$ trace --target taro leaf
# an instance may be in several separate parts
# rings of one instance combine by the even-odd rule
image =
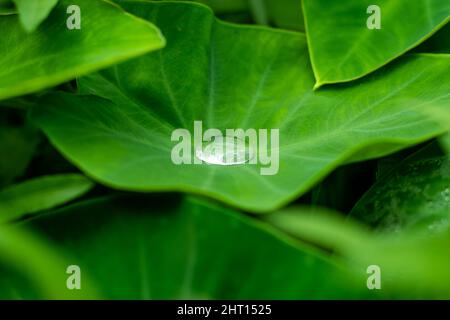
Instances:
[[[87,285],[80,290],[67,290],[66,281],[69,275],[65,272],[70,264],[70,259],[62,256],[54,250],[54,247],[39,237],[24,230],[19,229],[15,227],[0,225],[0,299],[34,299],[38,298],[47,299],[88,299],[99,298],[91,281],[86,275],[82,275],[83,280]]]
[[[450,14],[450,2],[439,0],[380,0],[375,2],[370,0],[350,0],[340,1],[318,0],[303,0],[303,8],[312,64],[316,80],[315,88],[324,84],[350,81],[361,77],[381,67],[422,42],[446,23]],[[369,6],[374,4],[378,5],[381,11],[381,29],[369,29],[366,23],[370,15],[366,13]]]
[[[354,265],[354,268],[366,268],[372,265],[380,267],[381,273],[381,289],[401,298],[450,298],[450,275],[448,271],[450,267],[450,256],[448,248],[450,244],[450,237],[449,228],[445,232],[423,237],[416,234],[406,233],[399,235],[388,234],[378,235],[371,233],[365,227],[342,215],[319,208],[313,208],[291,207],[272,214],[263,216],[266,221],[292,236],[335,252],[335,258],[339,257],[344,262]]]
[[[322,253],[303,244],[294,246],[291,241],[270,228],[235,212],[194,199],[132,197],[106,198],[87,201],[30,220],[23,224],[43,234],[62,252],[71,253],[73,264],[79,265],[84,274],[89,274],[105,298],[116,299],[245,299],[342,298],[350,298],[374,296],[365,286],[365,280],[350,274],[336,263],[328,260]],[[27,292],[19,292],[25,296]]]
[[[20,21],[27,32],[31,32],[35,30],[42,21],[48,16],[50,12],[54,7],[57,4],[58,0],[14,0],[15,3],[20,16]]]
[[[216,21],[209,10],[196,4],[127,2],[123,6],[134,14],[146,17],[160,26],[168,40],[168,46],[164,49],[80,80],[81,92],[94,95],[79,95],[56,93],[45,96],[33,110],[32,117],[61,152],[90,176],[107,185],[125,190],[146,191],[175,190],[204,194],[251,211],[267,211],[280,206],[305,192],[332,170],[343,163],[381,156],[441,134],[448,129],[449,124],[438,124],[419,111],[430,106],[449,114],[448,75],[450,57],[446,55],[410,55],[352,86],[343,85],[315,92],[312,88],[314,77],[310,68],[305,36],[299,33],[247,26],[238,26]],[[216,128],[223,130],[227,128],[280,129],[280,159],[278,173],[274,175],[261,175],[261,169],[270,165],[248,164],[230,166],[189,164],[175,165],[171,160],[171,150],[177,143],[170,140],[175,128],[186,128],[192,133],[195,120],[203,121],[203,129]]]
[[[440,230],[448,230],[450,226],[450,156],[435,155],[433,149],[437,145],[431,144],[401,162],[387,174],[383,175],[361,199],[352,210],[350,216],[374,227],[378,232],[387,233],[402,233],[405,229],[428,233],[434,233]]]
[[[9,35],[0,37],[0,100],[29,93],[59,84],[75,77],[153,50],[161,48],[164,44],[164,40],[157,29],[151,24],[128,14],[116,6],[104,1],[80,0],[61,0],[37,31],[30,34],[25,32],[19,22],[19,18],[15,15],[0,17],[0,29],[2,34]],[[69,16],[66,12],[67,7],[72,4],[79,5],[81,12],[81,29],[69,30],[66,26],[66,20]]]
[[[16,111],[5,108],[0,110],[0,188],[1,188],[11,183],[16,178],[22,175],[27,168],[35,152],[41,137],[37,129],[29,125],[29,123],[24,123]]]
[[[62,174],[60,175],[44,176],[25,181],[19,184],[13,185],[0,191],[0,222],[10,221],[21,217],[26,214],[30,214],[57,206],[68,202],[82,195],[88,191],[93,187],[93,183],[82,175],[78,174]]]

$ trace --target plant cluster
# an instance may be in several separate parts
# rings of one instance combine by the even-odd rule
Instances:
[[[0,299],[305,299],[450,298],[450,46],[449,26],[450,2],[438,0],[255,0],[152,1],[140,0],[0,0]]]

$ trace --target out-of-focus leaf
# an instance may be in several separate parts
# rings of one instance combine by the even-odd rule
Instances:
[[[69,290],[66,285],[66,281],[69,276],[66,272],[67,268],[70,264],[70,260],[62,256],[55,250],[55,246],[51,245],[46,241],[39,237],[26,231],[15,227],[0,225],[0,297],[3,299],[35,299],[39,298],[44,299],[88,299],[99,298],[94,287],[90,281],[87,275],[83,273],[82,280],[84,285],[81,290]]]
[[[99,0],[61,0],[39,29],[30,34],[26,33],[21,26],[17,15],[5,16],[0,16],[0,30],[4,36],[0,37],[0,100],[29,93],[50,87],[84,74],[150,51],[158,49],[164,46],[164,40],[158,29],[150,23],[130,15],[111,3]],[[69,30],[66,26],[66,20],[71,16],[65,12],[70,5],[79,5],[81,13],[81,29]]]
[[[23,123],[23,119],[13,111],[6,108],[0,109],[0,188],[1,188],[11,183],[16,178],[22,175],[28,166],[35,152],[41,137],[40,138],[38,130],[26,123]]]
[[[251,11],[254,19],[257,24],[268,25],[269,21],[268,20],[268,15],[266,7],[264,1],[258,0],[248,0]]]
[[[316,80],[315,88],[324,84],[350,81],[361,77],[379,68],[419,44],[430,36],[447,22],[450,14],[450,2],[438,0],[416,0],[412,2],[408,0],[380,0],[375,3],[371,0],[345,1],[313,0],[303,0],[303,7],[304,14],[312,65]],[[369,16],[366,12],[371,5],[377,5],[381,12],[381,29],[370,29],[365,25]]]
[[[450,229],[450,156],[437,156],[433,150],[436,144],[431,144],[399,163],[387,174],[383,175],[360,200],[353,209],[350,216],[376,228],[377,232],[388,233],[402,233],[406,230],[430,233],[434,233],[438,230],[445,230]]]
[[[339,257],[355,268],[367,268],[374,265],[379,267],[381,272],[381,289],[401,298],[450,298],[450,292],[450,255],[448,249],[450,245],[450,233],[448,229],[444,232],[422,237],[407,233],[397,236],[388,233],[381,236],[370,233],[365,227],[341,215],[324,209],[316,208],[312,210],[308,208],[295,207],[264,216],[266,221],[293,236],[335,252],[335,257]]]
[[[54,7],[57,4],[58,0],[14,0],[15,3],[20,16],[20,21],[27,32],[31,32],[35,30],[44,19],[48,16],[50,12]]]
[[[13,3],[9,0],[0,0],[0,16],[5,15],[9,15],[18,13]]]
[[[305,30],[303,17],[301,0],[264,0],[271,25],[281,28],[286,29],[303,31]]]
[[[442,146],[444,147],[448,154],[450,154],[450,133],[447,133],[441,137],[440,140]]]
[[[58,175],[39,177],[14,185],[0,191],[0,222],[11,221],[19,218],[26,214],[34,213],[66,203],[82,195],[87,192],[93,187],[93,183],[82,175],[78,174],[63,174]]]
[[[352,86],[343,85],[315,92],[311,89],[315,78],[310,69],[305,36],[299,33],[246,26],[237,26],[215,21],[210,11],[197,4],[156,2],[125,2],[124,7],[129,11],[159,24],[170,43],[165,49],[125,63],[100,73],[83,78],[78,82],[82,92],[93,96],[58,93],[45,96],[33,110],[32,117],[48,136],[53,144],[71,161],[100,182],[116,188],[138,191],[161,191],[174,190],[204,194],[248,210],[258,212],[271,210],[288,202],[305,192],[336,167],[345,163],[377,157],[429,139],[448,130],[450,124],[438,124],[421,112],[431,106],[449,114],[450,98],[448,94],[450,57],[446,55],[410,55]],[[185,128],[193,134],[193,125],[196,120],[203,121],[203,130],[214,128],[272,129],[280,129],[279,169],[273,160],[275,175],[261,175],[261,164],[249,164],[229,166],[209,165],[175,165],[171,160],[171,150],[178,142],[171,142],[171,133],[178,128]]]
[[[337,298],[377,297],[367,290],[364,279],[341,268],[337,262],[328,260],[321,252],[303,244],[293,245],[291,241],[271,228],[230,210],[221,208],[196,199],[151,198],[134,196],[130,197],[96,199],[78,204],[33,219],[23,224],[44,234],[62,252],[70,253],[73,262],[90,275],[105,298],[118,299],[251,299]],[[21,295],[26,296],[26,292],[19,291]]]

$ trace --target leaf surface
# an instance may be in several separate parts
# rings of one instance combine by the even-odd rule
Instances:
[[[450,10],[450,2],[438,0],[417,0],[413,2],[406,0],[380,0],[375,3],[371,0],[345,1],[311,0],[303,0],[303,8],[311,58],[316,80],[315,87],[318,88],[324,84],[350,81],[362,77],[386,64],[422,42],[433,34],[449,20]],[[373,12],[367,13],[368,7],[375,4],[380,8],[381,24],[379,29],[368,29],[367,20]]]
[[[79,82],[82,95],[59,93],[46,95],[33,110],[32,117],[61,152],[90,176],[113,188],[138,191],[182,191],[204,194],[248,210],[257,212],[273,210],[310,189],[315,183],[341,164],[381,156],[439,135],[448,129],[449,124],[438,123],[421,111],[432,107],[446,114],[450,113],[447,75],[450,59],[449,55],[410,55],[352,86],[344,85],[313,92],[314,77],[310,68],[305,39],[303,34],[257,27],[243,27],[216,21],[209,10],[194,4],[125,2],[125,8],[135,14],[146,18],[160,26],[169,42],[165,49],[83,78]],[[271,166],[263,163],[225,166],[202,164],[175,165],[171,159],[172,148],[179,142],[170,141],[174,129],[185,128],[193,135],[194,121],[203,121],[203,130],[217,127],[224,135],[225,129],[279,129],[279,166],[277,172],[275,152],[272,163],[274,175],[261,175],[262,169]]]
[[[10,221],[21,217],[26,214],[30,214],[57,206],[63,204],[80,196],[87,192],[93,187],[93,183],[82,175],[76,174],[60,174],[62,175],[45,176],[36,178],[17,184],[8,187],[0,191],[0,222]]]
[[[30,93],[56,85],[87,73],[147,52],[158,49],[164,46],[164,40],[158,29],[149,23],[130,15],[111,3],[99,0],[79,0],[73,1],[63,0],[58,3],[48,18],[37,31],[29,34],[24,31],[17,15],[0,16],[0,29],[5,36],[0,37],[0,95],[0,100]],[[66,26],[66,21],[69,16],[66,12],[67,7],[72,4],[79,5],[81,13],[81,29],[69,30]]]

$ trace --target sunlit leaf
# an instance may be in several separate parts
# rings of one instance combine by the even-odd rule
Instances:
[[[0,39],[0,100],[29,93],[50,87],[84,74],[150,51],[161,48],[164,44],[164,40],[156,27],[149,23],[125,13],[118,7],[108,2],[97,0],[61,0],[49,16],[36,32],[29,34],[22,28],[17,15],[0,16],[0,29],[3,35]],[[66,20],[71,16],[65,12],[70,5],[78,5],[81,13],[81,29],[75,29],[71,30],[66,27]]]
[[[159,25],[169,41],[166,48],[80,80],[79,85],[84,95],[58,93],[46,95],[33,110],[32,117],[48,136],[53,144],[70,160],[98,181],[114,188],[138,191],[183,191],[204,194],[251,211],[268,211],[284,204],[305,192],[331,171],[341,164],[378,157],[431,138],[448,130],[450,124],[437,123],[421,111],[432,107],[446,114],[450,113],[447,70],[450,66],[450,57],[446,55],[409,55],[352,86],[344,85],[313,92],[314,77],[310,68],[304,34],[254,27],[235,26],[214,20],[210,11],[196,4],[125,2],[124,8]],[[171,150],[178,142],[171,142],[171,133],[178,128],[185,128],[193,134],[194,121],[202,121],[204,130],[214,128],[272,129],[280,129],[279,168],[274,153],[270,165],[250,164],[224,166],[216,165],[175,165],[171,159]],[[274,175],[262,175],[262,169],[270,166]]]
[[[340,1],[318,0],[303,0],[303,8],[307,33],[312,65],[316,79],[315,88],[324,84],[350,81],[361,77],[381,67],[422,42],[433,34],[449,20],[450,10],[450,2],[438,0],[415,0],[413,4],[408,0],[380,0],[375,2],[370,0],[350,0]],[[370,29],[367,25],[368,19],[376,13],[376,9],[372,9],[373,5],[378,6],[380,14],[380,29]]]

